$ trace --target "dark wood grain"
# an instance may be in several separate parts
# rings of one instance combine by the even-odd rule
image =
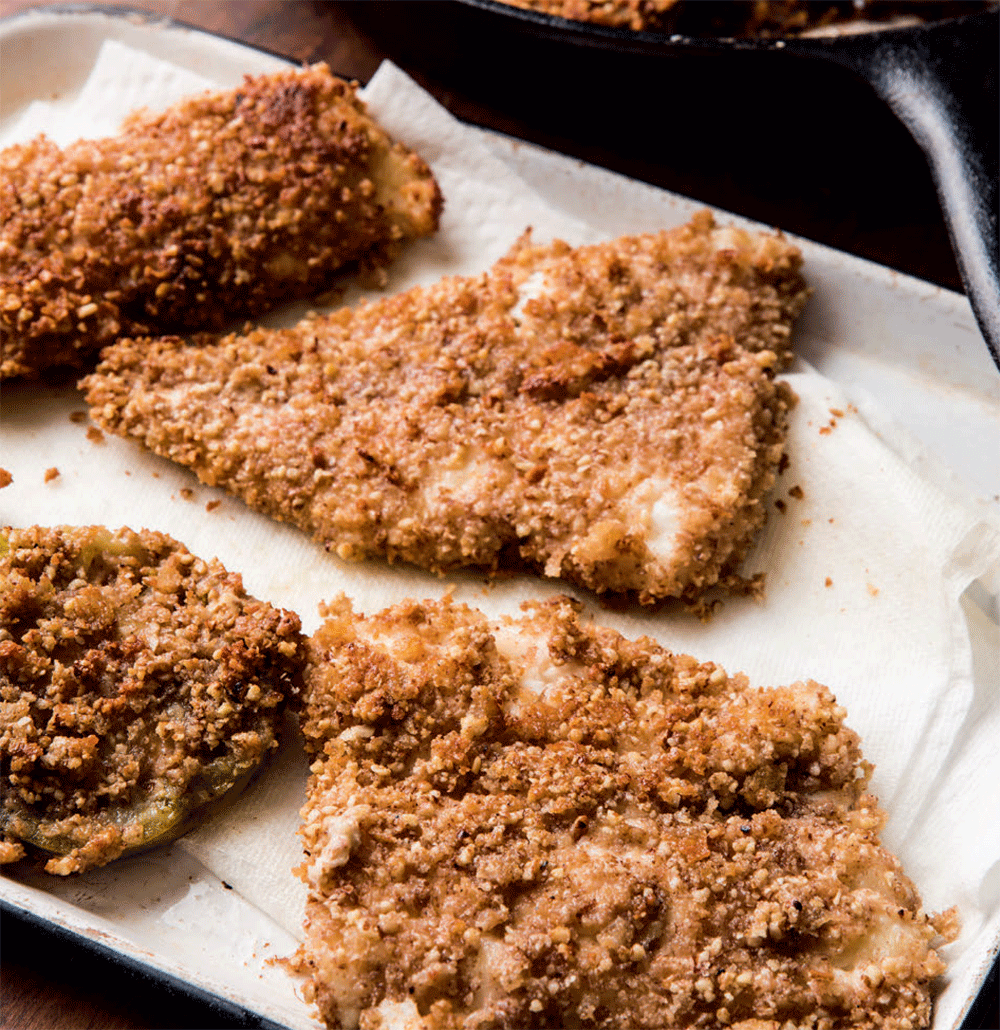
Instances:
[[[366,81],[388,55],[461,118],[524,138],[955,289],[961,285],[924,158],[904,130],[864,83],[841,70],[800,61],[751,65],[745,60],[655,62],[548,47],[513,35],[474,39],[441,3],[329,3],[310,0],[147,0],[128,4],[303,61],[325,60],[340,74]],[[4,916],[0,925],[0,1024],[4,1030],[215,1028],[249,1025],[16,918]],[[966,1027],[999,1027],[995,978]],[[45,4],[0,0],[0,17]]]

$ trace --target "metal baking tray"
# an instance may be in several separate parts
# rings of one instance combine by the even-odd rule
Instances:
[[[1000,381],[965,297],[808,241],[801,241],[816,294],[799,328],[802,357],[858,398],[874,397],[913,440],[922,468],[954,481],[1000,520],[1000,462],[995,444],[1000,438]],[[118,960],[216,1003],[248,1024],[304,1030],[318,1026],[298,994],[296,984],[273,959],[292,953],[295,937],[181,848],[170,846],[65,880],[22,870],[0,877],[0,906],[114,956]],[[70,98],[85,80],[102,41],[112,38],[206,76],[224,86],[238,85],[244,74],[272,71],[287,64],[281,57],[150,15],[90,7],[33,11],[0,22],[0,127],[34,99]],[[552,206],[609,234],[653,230],[684,220],[704,205],[510,138],[468,128]],[[1000,946],[1000,911],[993,911],[992,929],[953,989],[963,996],[948,1027],[959,1027]],[[979,587],[979,604],[987,619],[986,634],[973,642],[981,650],[989,647],[997,616],[996,582]],[[0,495],[3,522],[17,518]]]

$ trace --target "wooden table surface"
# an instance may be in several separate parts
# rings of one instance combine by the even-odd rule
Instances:
[[[483,40],[481,45],[453,36],[446,6],[435,3],[329,3],[306,0],[139,0],[126,6],[148,10],[303,61],[325,60],[336,73],[366,81],[384,57],[391,57],[459,117],[587,160],[960,291],[961,283],[923,154],[867,85],[841,69],[800,60],[752,62],[746,56],[655,61],[565,50],[557,53],[537,41]],[[47,932],[7,914],[2,920],[0,1023],[5,1030],[57,1030],[61,1028],[211,1028],[248,1025]],[[966,1027],[1000,1027],[995,979]],[[0,0],[0,18],[45,4]]]

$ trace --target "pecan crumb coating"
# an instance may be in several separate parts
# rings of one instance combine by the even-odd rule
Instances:
[[[300,689],[305,650],[297,616],[246,596],[239,576],[227,572],[217,560],[203,561],[162,533],[95,527],[7,529],[0,536],[0,746],[2,861],[13,861],[25,854],[21,842],[52,854],[44,869],[59,876],[82,871],[179,835],[198,812],[246,783],[276,745],[284,706]]]
[[[806,299],[799,252],[780,237],[718,227],[706,211],[678,229],[573,249],[563,243],[533,245],[527,235],[486,274],[454,278],[277,331],[264,329],[195,346],[174,338],[126,341],[106,350],[98,371],[83,381],[94,422],[191,468],[204,483],[222,486],[259,511],[304,529],[343,559],[385,557],[440,572],[457,567],[493,568],[513,556],[551,577],[563,577],[593,590],[635,593],[644,604],[668,597],[693,597],[735,571],[765,519],[765,497],[782,454],[791,392],[773,374],[790,357],[790,326]]]
[[[403,241],[435,232],[442,207],[441,193],[426,163],[392,139],[366,112],[353,87],[320,65],[251,78],[236,90],[206,93],[183,100],[160,115],[133,112],[117,137],[78,141],[61,150],[43,136],[0,152],[0,206],[4,213],[0,239],[0,377],[30,375],[56,365],[90,368],[99,349],[121,335],[218,329],[239,318],[258,315],[284,301],[314,295],[329,287],[335,271],[359,259],[374,268],[392,258]]]
[[[294,965],[308,977],[307,994],[331,1029],[456,1030],[589,1027],[622,1030],[704,1027],[914,1030],[930,1023],[932,980],[945,969],[931,945],[938,932],[954,933],[955,916],[928,917],[898,861],[878,843],[884,815],[865,790],[871,770],[830,691],[813,681],[762,690],[714,665],[580,622],[576,605],[561,599],[527,607],[523,618],[490,624],[480,613],[450,602],[407,602],[367,618],[354,615],[346,599],[333,605],[310,643],[302,725],[313,762],[301,833],[307,858],[297,872],[310,887],[304,942]]]

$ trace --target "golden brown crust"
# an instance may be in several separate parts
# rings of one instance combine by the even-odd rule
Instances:
[[[301,830],[307,857],[299,872],[310,888],[305,942],[296,962],[328,1027],[406,1030],[491,1030],[530,1027],[596,1027],[620,1030],[736,1026],[765,1030],[781,1027],[914,1029],[930,1022],[930,982],[944,967],[930,946],[936,931],[899,864],[877,841],[883,814],[865,790],[870,770],[830,691],[812,682],[767,690],[654,644],[583,624],[568,601],[532,606],[521,621],[490,625],[482,615],[448,602],[407,602],[368,618],[356,617],[345,600],[329,609],[327,622],[311,640],[303,728],[314,761]]]
[[[4,212],[0,244],[0,377],[30,375],[59,363],[88,368],[99,349],[121,335],[220,328],[234,319],[259,314],[281,302],[320,293],[340,267],[363,258],[374,265],[392,257],[401,241],[436,231],[442,203],[439,188],[424,161],[391,139],[367,114],[353,87],[321,66],[250,78],[239,89],[190,97],[157,116],[140,111],[130,116],[118,137],[78,141],[61,150],[43,136],[0,152],[0,205]]]
[[[670,13],[680,0],[503,0],[514,6],[572,20],[607,26],[646,31],[663,29],[669,22]]]
[[[790,36],[856,23],[918,24],[986,9],[988,2],[967,2],[922,0],[918,5],[909,0],[549,0],[503,0],[516,7],[598,25],[688,36],[752,37],[771,38]]]
[[[0,821],[5,840],[25,842],[58,856],[49,860],[45,870],[62,875],[103,864],[127,853],[178,835],[194,812],[246,781],[276,744],[284,702],[299,689],[304,650],[297,616],[246,596],[239,576],[227,572],[216,559],[206,563],[163,534],[87,527],[7,529],[0,537],[0,761],[3,787]],[[9,861],[20,857],[14,846],[1,852]]]
[[[736,569],[765,518],[763,500],[782,452],[791,392],[773,380],[774,368],[790,358],[790,326],[806,298],[798,251],[781,238],[716,227],[706,211],[678,230],[574,249],[560,243],[534,247],[526,237],[484,276],[452,279],[276,332],[261,330],[196,347],[175,339],[125,341],[106,351],[98,372],[83,381],[94,421],[190,468],[206,483],[223,486],[256,509],[306,530],[342,558],[387,557],[438,571],[464,566],[494,568],[512,551],[548,576],[562,576],[597,591],[632,591],[644,602],[699,593]]]

